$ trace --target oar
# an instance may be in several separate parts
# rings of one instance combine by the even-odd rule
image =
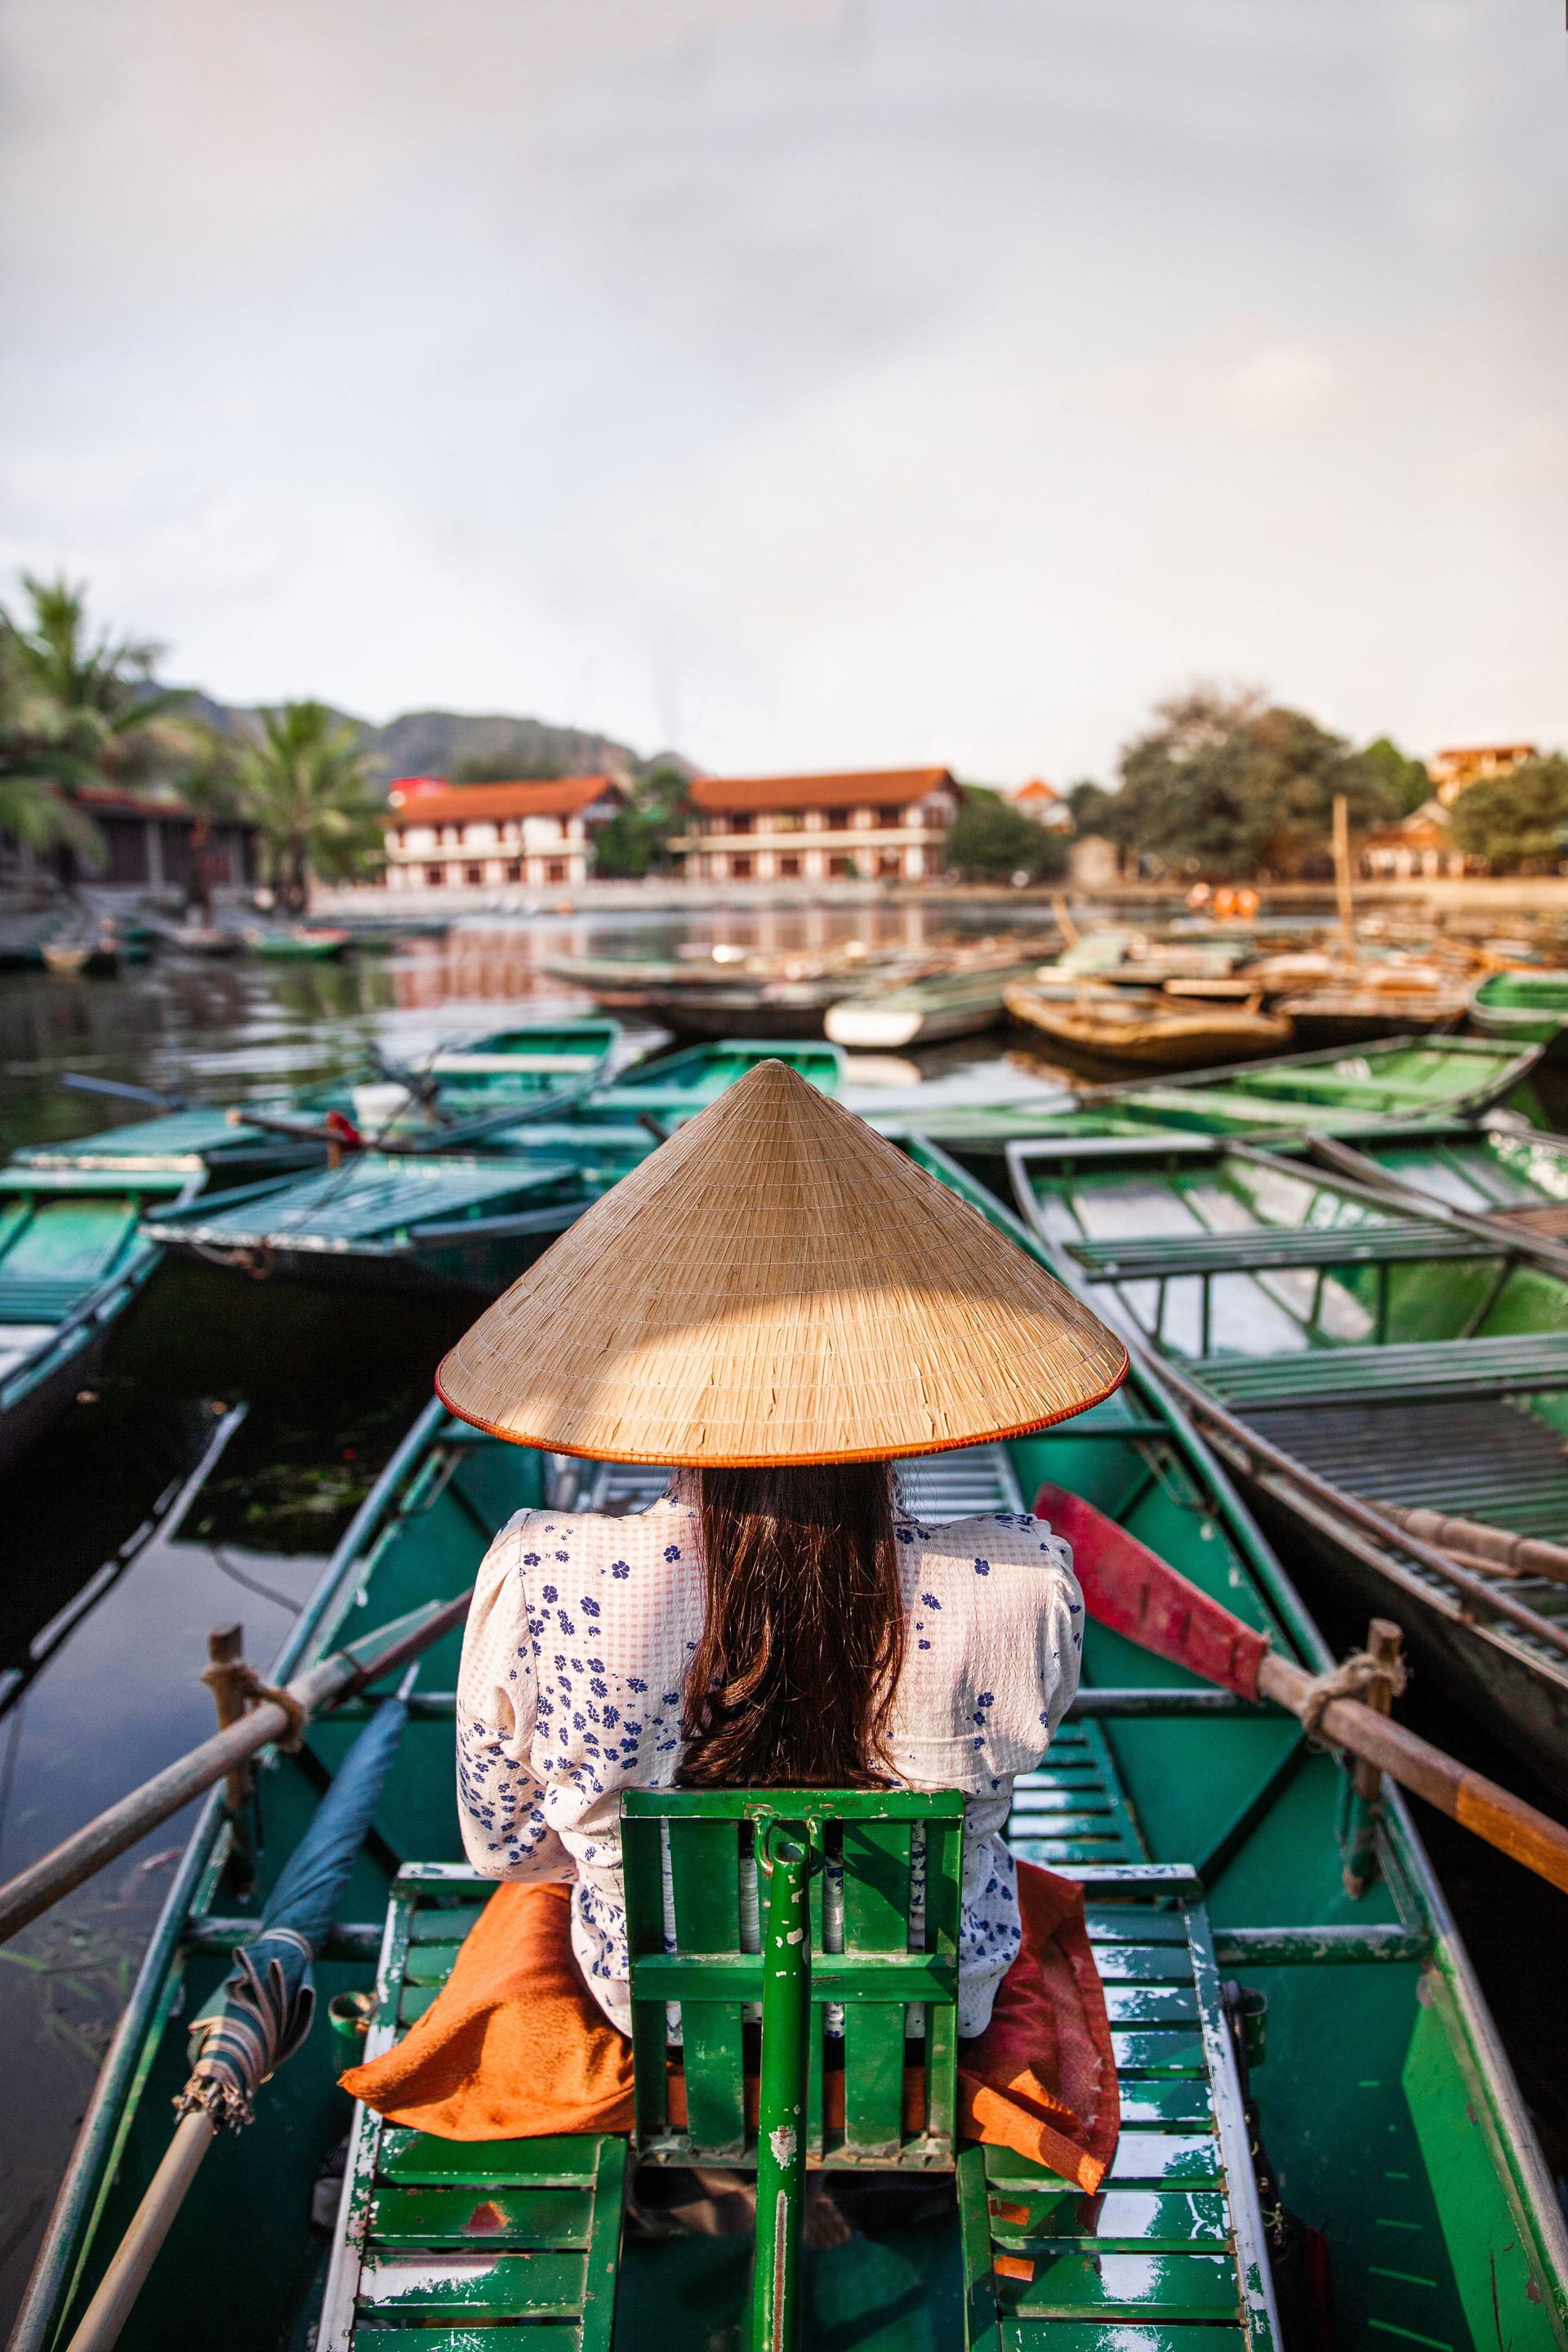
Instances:
[[[396,1698],[384,1702],[346,1754],[307,1832],[279,1875],[253,1938],[236,1951],[234,1969],[192,2025],[188,2045],[195,2070],[174,2105],[180,2118],[173,2138],[69,2344],[68,2352],[107,2352],[117,2339],[200,2165],[221,2125],[237,2130],[253,2120],[252,2103],[259,2087],[305,2042],[316,2003],[310,1966],[332,1923],[339,1900],[372,1820],[407,1715],[406,1696],[417,1668],[412,1668]]]
[[[83,1074],[67,1073],[61,1075],[58,1083],[65,1089],[129,1100],[166,1111],[182,1111],[190,1108],[188,1098],[172,1089],[148,1087],[128,1083],[100,1078]]]
[[[408,1663],[464,1620],[472,1593],[471,1586],[451,1601],[428,1603],[323,1659],[194,1749],[135,1790],[0,1887],[0,1943],[10,1937],[259,1749],[297,1729],[301,1723]]]
[[[1072,1544],[1075,1568],[1089,1614],[1135,1643],[1248,1699],[1270,1698],[1301,1720],[1315,1717],[1314,1731],[1417,1793],[1490,1844],[1568,1893],[1568,1829],[1352,1696],[1337,1696],[1315,1709],[1321,1680],[1269,1646],[1267,1636],[1239,1620],[1103,1513],[1058,1486],[1047,1485],[1037,1495],[1036,1510]]]

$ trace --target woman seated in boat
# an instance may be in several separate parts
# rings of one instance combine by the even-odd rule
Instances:
[[[1098,1402],[1125,1376],[1126,1353],[1091,1314],[952,1192],[781,1064],[763,1063],[588,1212],[470,1331],[442,1367],[438,1386],[452,1410],[497,1434],[558,1453],[673,1465],[670,1492],[633,1517],[538,1507],[520,1512],[493,1544],[476,1582],[458,1695],[459,1812],[469,1861],[505,1885],[470,1937],[441,1997],[399,2047],[347,2078],[351,2089],[398,2120],[461,2138],[630,2126],[631,2012],[619,1825],[620,1793],[629,1788],[900,1786],[965,1793],[958,2033],[977,2046],[1030,1937],[1030,1896],[1002,1836],[1016,1773],[1037,1765],[1077,1686],[1083,1612],[1068,1546],[1041,1520],[1016,1509],[931,1527],[899,1497],[891,1461],[1018,1433]],[[1070,1896],[1027,1867],[1039,1939],[1047,1939]],[[998,2060],[1003,2088],[1023,2071],[1014,2044]],[[1095,2186],[1104,2150],[1079,2176]]]

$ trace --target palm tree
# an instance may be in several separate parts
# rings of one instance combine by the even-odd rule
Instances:
[[[240,787],[245,806],[258,825],[268,851],[271,884],[286,911],[299,913],[307,908],[309,878],[344,879],[365,871],[381,849],[380,803],[371,781],[369,757],[359,749],[356,731],[319,702],[302,700],[262,714],[262,740],[246,747],[239,755]]]
[[[59,775],[57,715],[47,700],[26,691],[10,635],[0,629],[0,832],[32,848],[44,851],[64,845],[91,864],[102,859],[101,835],[62,785]]]

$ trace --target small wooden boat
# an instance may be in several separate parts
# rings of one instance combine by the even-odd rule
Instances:
[[[237,931],[217,927],[195,924],[170,925],[162,934],[167,943],[183,952],[205,957],[226,957],[237,953],[244,943]]]
[[[826,1093],[837,1097],[844,1084],[845,1056],[838,1045],[809,1040],[729,1037],[710,1045],[697,1045],[642,1063],[597,1089],[582,1106],[579,1115],[584,1121],[624,1122],[650,1118],[666,1131],[692,1117],[763,1059],[780,1058]]]
[[[1089,1055],[1168,1068],[1208,1067],[1219,1061],[1265,1055],[1290,1039],[1292,1026],[1287,1018],[1220,1003],[1189,1003],[1150,992],[1068,987],[1020,980],[1008,984],[1004,996],[1008,1014],[1062,1045]]]
[[[720,1042],[738,1033],[760,1038],[796,1039],[820,1034],[827,1011],[842,994],[841,980],[774,980],[763,982],[737,982],[732,976],[724,983],[677,984],[644,989],[633,1000],[622,994],[616,1002],[634,1004],[642,1017],[682,1038]]]
[[[1345,1047],[1397,1035],[1445,1034],[1458,1028],[1465,1017],[1468,1001],[1466,989],[1459,984],[1373,985],[1364,973],[1359,981],[1343,986],[1330,985],[1273,999],[1272,1011],[1291,1020],[1303,1046]]]
[[[1394,1038],[1347,1054],[1331,1049],[1264,1061],[1244,1068],[1194,1071],[1156,1085],[1139,1081],[1083,1091],[1084,1105],[1156,1124],[1220,1133],[1266,1135],[1310,1129],[1332,1133],[1382,1120],[1405,1122],[1423,1118],[1475,1118],[1505,1100],[1535,1124],[1547,1124],[1527,1079],[1540,1056],[1540,1047],[1518,1049],[1463,1036],[1438,1039]]]
[[[353,1289],[418,1286],[498,1295],[630,1163],[609,1148],[599,1153],[477,1157],[355,1154],[337,1168],[217,1194],[147,1218],[142,1228],[148,1240],[254,1278],[279,1278]],[[638,1150],[653,1148],[645,1133]]]
[[[872,990],[839,999],[828,1006],[823,1024],[827,1038],[847,1048],[881,1053],[979,1034],[1000,1024],[1005,1016],[1005,989],[1034,968],[1032,962],[939,973],[885,990]]]
[[[1326,1167],[1384,1190],[1416,1207],[1453,1212],[1510,1246],[1531,1244],[1568,1266],[1568,1142],[1500,1114],[1480,1123],[1427,1121],[1411,1129],[1309,1137],[1310,1150]]]
[[[12,1167],[0,1171],[0,1467],[7,1466],[92,1379],[102,1362],[115,1324],[154,1266],[159,1250],[140,1230],[141,1217],[157,1202],[183,1203],[195,1192],[203,1177],[185,1170],[149,1171],[134,1176],[91,1170],[50,1170]]]
[[[58,976],[110,976],[148,958],[150,936],[143,926],[131,919],[109,917],[96,922],[76,923],[40,940],[39,952],[45,966]]]
[[[1467,1007],[1471,1023],[1484,1034],[1519,1044],[1538,1044],[1553,1060],[1563,1055],[1568,1029],[1568,971],[1539,969],[1493,971],[1478,982],[1469,992]]]
[[[136,1177],[163,1173],[202,1177],[225,1185],[237,1185],[324,1162],[325,1143],[235,1122],[222,1107],[184,1106],[177,1109],[79,1138],[23,1148],[13,1158],[17,1169],[94,1171]]]
[[[1286,1717],[1239,1702],[1090,1623],[1080,1697],[1038,1771],[1017,1780],[1008,1833],[1016,1853],[1083,1881],[1120,2074],[1122,2141],[1104,2194],[1093,2200],[1009,2156],[991,2205],[960,2214],[951,2171],[928,2178],[918,2208],[867,2200],[858,2235],[814,2257],[802,2352],[860,2345],[918,2352],[1198,2352],[1283,2347],[1282,2311],[1306,2312],[1306,2343],[1489,2345],[1494,2311],[1514,2352],[1552,2352],[1568,2327],[1568,2246],[1551,2178],[1479,1988],[1401,1798],[1391,1790],[1379,1836],[1381,1874],[1358,1903],[1344,1894],[1338,1832],[1345,1775]],[[249,2130],[215,2144],[128,2315],[123,2352],[206,2339],[219,2310],[226,2352],[555,2343],[595,2352],[678,2352],[743,2342],[750,2241],[626,2232],[599,2162],[619,2164],[619,2142],[451,2143],[354,2123],[332,2081],[368,2009],[378,2048],[427,2004],[487,1892],[463,1862],[452,1798],[458,1633],[429,1654],[368,1843],[316,1973],[320,2004],[310,2042],[260,2091]],[[205,1802],[92,2095],[10,2350],[66,2345],[166,2145],[190,2028],[248,1935],[367,1708],[362,1699],[321,1718],[258,1779],[265,1830],[255,1887],[241,1892],[221,1789]],[[1091,1413],[1031,1438],[904,1465],[910,1503],[932,1520],[1026,1505],[1043,1478],[1089,1497],[1311,1669],[1329,1656],[1270,1548],[1161,1387],[1137,1381]],[[416,1606],[462,1592],[492,1535],[520,1506],[637,1509],[662,1490],[666,1474],[632,1464],[563,1465],[455,1423],[432,1403],[363,1507],[270,1674],[276,1682]],[[1273,2174],[1248,2115],[1220,1985],[1246,1981],[1253,2065]],[[963,2229],[999,2240],[984,2305],[964,2302]],[[1331,2275],[1331,2322],[1302,2278]],[[1310,2223],[1263,2222],[1281,2194]],[[921,1147],[916,1156],[962,1189],[963,1173]],[[1008,1214],[976,1185],[968,1195],[998,1223]]]
[[[321,1116],[336,1110],[377,1143],[452,1149],[504,1129],[509,1111],[520,1121],[552,1116],[590,1095],[606,1076],[620,1045],[621,1030],[614,1020],[522,1024],[471,1039],[448,1041],[406,1066],[378,1061],[374,1073],[304,1090],[295,1098],[300,1113]]]
[[[252,952],[268,961],[319,961],[338,958],[351,943],[353,935],[345,929],[295,925],[279,928],[249,927],[245,933],[245,942]]]
[[[1568,1271],[1552,1272],[1520,1235],[1517,1245],[1314,1166],[1217,1139],[1168,1134],[1083,1146],[1072,1139],[1013,1144],[1007,1154],[1019,1202],[1086,1296],[1171,1356],[1203,1392],[1336,1491],[1562,1544],[1568,1539],[1568,1474],[1561,1426],[1568,1384]],[[1557,1789],[1568,1793],[1568,1580],[1482,1570],[1482,1601],[1463,1581],[1370,1540],[1352,1519],[1240,1459],[1235,1465],[1268,1523],[1288,1525],[1336,1595],[1395,1616],[1432,1675]]]

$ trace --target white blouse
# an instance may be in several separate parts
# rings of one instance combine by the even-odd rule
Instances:
[[[480,1569],[468,1621],[458,1693],[458,1789],[464,1844],[474,1868],[499,1880],[574,1880],[572,1940],[587,1981],[608,2018],[629,2032],[630,2007],[618,1814],[623,1789],[672,1787],[679,1764],[683,1683],[703,1624],[700,1513],[675,1495],[626,1517],[521,1510],[494,1540]],[[1029,1514],[997,1514],[928,1528],[900,1508],[895,1520],[908,1637],[887,1738],[889,1768],[898,1783],[918,1790],[958,1789],[967,1795],[961,1916],[959,2032],[981,2032],[1021,1938],[1015,1864],[1002,1836],[1016,1773],[1035,1768],[1078,1688],[1083,1608],[1068,1544]]]

